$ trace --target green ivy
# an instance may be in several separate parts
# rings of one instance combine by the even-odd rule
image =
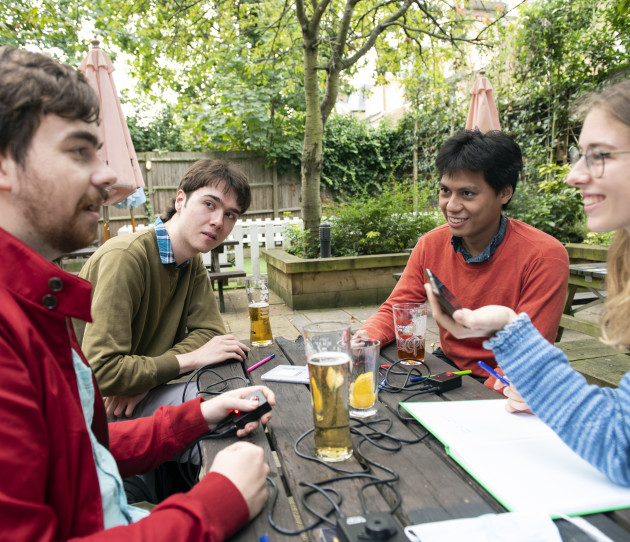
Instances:
[[[388,180],[395,175],[399,161],[394,145],[396,130],[390,123],[385,122],[375,128],[353,116],[339,116],[332,116],[325,126],[323,146],[323,168],[321,180],[323,189],[327,190],[336,200],[366,191],[380,192],[382,179]]]

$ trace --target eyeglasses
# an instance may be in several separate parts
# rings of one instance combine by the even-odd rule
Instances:
[[[599,178],[603,176],[605,164],[605,157],[617,154],[629,154],[630,151],[616,151],[604,152],[596,147],[589,147],[584,154],[580,153],[578,148],[574,147],[571,147],[568,153],[569,161],[572,166],[575,166],[580,159],[584,156],[588,170],[593,178]]]

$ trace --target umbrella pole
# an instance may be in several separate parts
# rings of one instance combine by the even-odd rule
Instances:
[[[132,229],[133,232],[136,232],[136,227],[134,215],[133,207],[130,207],[129,209],[131,221]]]
[[[111,236],[110,232],[109,217],[109,209],[107,206],[103,206],[103,223],[104,237],[104,241],[105,241],[109,240]]]

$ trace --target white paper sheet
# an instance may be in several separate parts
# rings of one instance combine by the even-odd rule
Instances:
[[[505,409],[506,399],[471,401],[447,401],[424,403],[403,403],[404,407],[445,445],[448,453],[500,502],[510,511],[540,512],[556,517],[560,514],[577,515],[630,507],[630,488],[617,485],[571,450],[556,434],[537,417],[527,414],[510,414]]]

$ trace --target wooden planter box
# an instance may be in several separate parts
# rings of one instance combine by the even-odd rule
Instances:
[[[606,262],[609,247],[605,246],[591,245],[575,243],[565,243],[564,245],[568,253],[570,260],[570,264],[594,262]]]
[[[281,249],[262,249],[262,256],[266,260],[269,284],[270,288],[284,300],[290,308],[297,310],[380,304],[389,296],[396,283],[393,273],[402,272],[411,254],[408,253],[383,254],[366,256],[304,259],[291,255]]]

